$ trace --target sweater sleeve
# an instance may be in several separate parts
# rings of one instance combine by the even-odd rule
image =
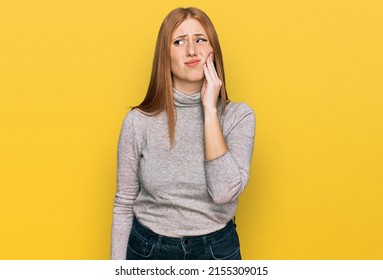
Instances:
[[[138,176],[138,169],[140,154],[137,142],[135,128],[133,120],[133,111],[130,111],[125,118],[122,127],[120,134],[118,145],[117,181],[117,188],[114,201],[112,230],[111,251],[111,259],[126,259],[127,245],[132,225],[133,217],[133,204],[139,192],[140,188]]]
[[[244,189],[247,184],[249,176],[250,164],[252,156],[255,131],[255,115],[252,109],[243,102],[235,110],[231,110],[224,118],[223,125],[223,131],[228,149],[226,153],[219,157],[209,161],[205,161],[205,169],[208,191],[215,203],[222,204],[234,201]]]

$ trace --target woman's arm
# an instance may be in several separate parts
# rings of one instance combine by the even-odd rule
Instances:
[[[205,80],[201,92],[201,97],[204,110],[204,134],[205,156],[205,160],[212,160],[224,154],[228,149],[222,131],[218,117],[217,108],[217,101],[220,90],[222,83],[217,74],[213,62],[212,53],[208,58],[204,67]]]
[[[244,104],[239,104],[229,113],[225,114],[225,119],[231,123],[225,137],[223,133],[217,112],[217,100],[222,83],[218,77],[213,64],[212,56],[210,56],[204,68],[205,80],[201,92],[201,96],[204,109],[204,134],[205,156],[205,168],[208,190],[214,202],[222,204],[235,200],[245,187],[248,181],[250,165],[253,148],[255,128],[255,115],[251,108]]]
[[[127,245],[131,229],[133,218],[133,204],[139,192],[138,166],[139,162],[139,150],[135,136],[136,133],[132,117],[134,112],[130,111],[127,115],[123,123],[119,139],[118,148],[117,188],[114,202],[112,231],[111,250],[111,259],[126,259]]]
[[[225,113],[224,117],[225,137],[228,149],[226,153],[219,157],[212,160],[205,160],[205,171],[208,190],[214,202],[221,204],[227,203],[235,200],[244,189],[248,181],[253,148],[255,129],[255,115],[252,109],[244,103],[233,104],[229,111]]]

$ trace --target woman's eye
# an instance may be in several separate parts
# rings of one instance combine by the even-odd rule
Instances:
[[[182,40],[175,40],[174,43],[176,45],[183,45],[184,43],[184,41]]]
[[[208,42],[207,41],[207,39],[203,38],[199,38],[195,41],[198,43]]]

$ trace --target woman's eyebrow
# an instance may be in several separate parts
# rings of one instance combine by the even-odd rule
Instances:
[[[185,35],[179,35],[173,38],[173,40],[179,38],[183,38],[187,37],[186,33]]]
[[[192,35],[195,37],[197,37],[202,36],[207,37],[207,35],[202,33],[196,33]],[[179,38],[184,38],[188,36],[187,34],[182,34],[184,35],[179,35],[173,38],[173,40]]]
[[[198,37],[199,36],[205,36],[206,38],[207,35],[203,33],[197,33],[195,34],[193,35]]]

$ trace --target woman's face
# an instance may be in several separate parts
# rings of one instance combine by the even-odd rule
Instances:
[[[204,76],[203,67],[210,53],[212,53],[213,49],[204,29],[198,20],[192,18],[188,18],[177,27],[172,35],[172,40],[170,49],[171,63],[171,67],[173,82],[173,86],[177,89],[185,93],[194,93],[200,91],[204,80]]]

